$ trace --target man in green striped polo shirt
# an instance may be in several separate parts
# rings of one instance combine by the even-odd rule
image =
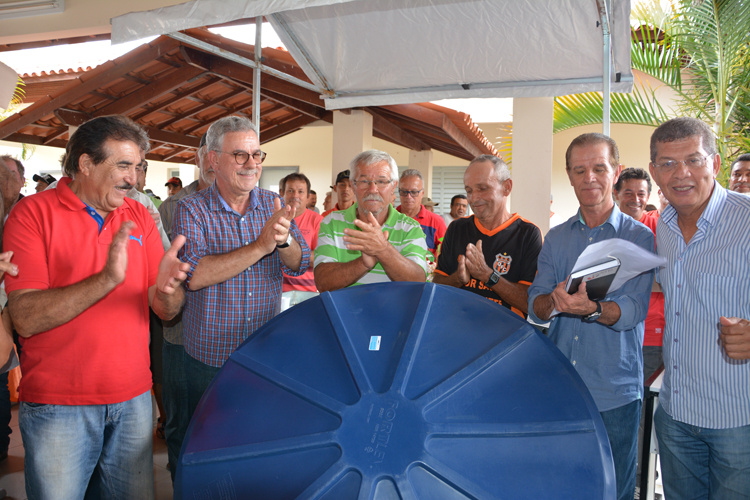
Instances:
[[[427,248],[424,232],[416,221],[396,211],[390,203],[398,181],[397,165],[391,156],[375,149],[358,154],[350,164],[350,179],[355,193],[356,203],[347,209],[328,214],[321,223],[314,263],[315,284],[320,292],[335,290],[353,285],[395,281],[409,281],[424,282],[427,274],[426,260]]]

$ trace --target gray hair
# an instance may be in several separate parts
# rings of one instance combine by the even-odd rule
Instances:
[[[359,167],[362,166],[367,167],[384,161],[388,163],[391,173],[391,182],[395,184],[398,180],[398,168],[394,159],[387,153],[379,150],[371,149],[358,154],[349,164],[350,175],[350,179],[353,183],[357,178]]]
[[[492,163],[497,178],[499,182],[503,182],[506,180],[510,179],[511,175],[508,167],[506,163],[500,158],[496,156],[487,154],[482,155],[478,156],[471,161],[469,165],[476,163],[483,162],[488,162]]]
[[[417,177],[421,180],[423,181],[423,177],[420,171],[415,169],[405,169],[407,170],[403,171],[400,177],[400,180],[402,180],[406,177]]]
[[[708,154],[713,156],[717,153],[716,138],[710,126],[701,120],[690,117],[679,117],[667,121],[660,125],[653,133],[650,140],[650,159],[653,164],[656,159],[658,143],[666,143],[697,136],[702,138],[702,145],[704,149]]]
[[[206,143],[207,151],[213,151],[220,152],[222,147],[225,135],[232,132],[253,132],[258,138],[258,132],[256,127],[248,118],[239,116],[229,116],[220,119],[213,123],[209,128],[207,132],[207,138]]]

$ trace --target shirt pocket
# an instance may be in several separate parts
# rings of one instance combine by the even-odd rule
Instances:
[[[731,276],[716,275],[704,273],[700,273],[697,282],[699,303],[702,310],[707,312],[712,321],[718,322],[720,316],[750,319],[750,279]]]

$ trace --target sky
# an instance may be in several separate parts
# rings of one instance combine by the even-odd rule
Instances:
[[[112,46],[110,41],[95,41],[73,46],[67,45],[0,53],[0,61],[12,68],[19,74],[47,72],[90,67],[94,67],[108,60],[114,59],[134,49],[140,45],[151,41],[154,37]],[[474,123],[512,121],[512,99],[450,99],[435,102],[436,104],[467,113],[471,116]],[[225,37],[250,44],[255,44],[255,24],[214,29],[210,30]],[[269,23],[263,23],[262,47],[283,47],[283,44],[272,28]]]

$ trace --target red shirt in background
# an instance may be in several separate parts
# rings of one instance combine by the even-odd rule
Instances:
[[[645,323],[644,346],[662,346],[663,342],[663,334],[665,325],[664,306],[664,296],[662,292],[652,292],[650,299],[648,314]],[[640,222],[650,228],[655,235],[657,225],[659,217],[659,212],[655,210],[648,212],[644,212],[640,220]]]

